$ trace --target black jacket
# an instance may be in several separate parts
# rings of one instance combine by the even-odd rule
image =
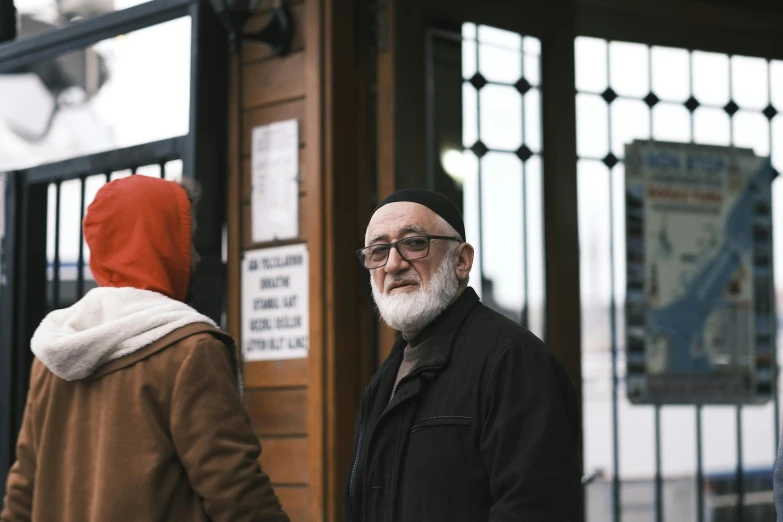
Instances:
[[[344,522],[580,522],[582,503],[580,458],[578,454],[579,421],[577,392],[557,357],[532,333],[481,304],[475,292],[470,288],[416,339],[428,344],[416,368],[400,382],[393,400],[388,402],[406,344],[401,338],[369,385],[363,390],[354,446],[356,455],[347,484]]]

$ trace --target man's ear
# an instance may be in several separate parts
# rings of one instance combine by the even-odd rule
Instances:
[[[468,243],[462,243],[457,249],[456,256],[457,254],[457,264],[455,270],[457,277],[461,282],[467,280],[473,265],[474,255],[474,247]]]

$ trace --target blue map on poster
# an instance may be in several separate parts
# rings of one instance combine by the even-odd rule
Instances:
[[[767,162],[755,172],[735,201],[726,218],[722,243],[718,250],[702,265],[686,285],[680,295],[669,303],[657,308],[649,308],[646,313],[646,324],[648,332],[652,337],[666,338],[669,357],[668,372],[673,373],[707,373],[713,371],[713,363],[705,350],[693,350],[694,346],[702,346],[707,321],[714,312],[725,305],[724,296],[727,288],[743,259],[751,253],[754,247],[752,231],[755,204],[768,188],[773,174]]]

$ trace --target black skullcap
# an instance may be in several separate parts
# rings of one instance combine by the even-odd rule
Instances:
[[[445,196],[437,192],[421,189],[403,189],[395,192],[381,202],[374,210],[373,214],[382,207],[388,204],[398,202],[411,202],[420,204],[428,208],[445,220],[450,225],[453,227],[463,240],[465,240],[465,228],[463,218],[457,207]]]

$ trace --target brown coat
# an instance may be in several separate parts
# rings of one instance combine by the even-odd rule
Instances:
[[[32,368],[31,387],[17,449],[17,460],[9,475],[5,507],[0,516],[1,522],[88,522],[145,521],[284,522],[288,521],[258,460],[261,449],[244,408],[237,386],[236,353],[232,339],[206,324],[191,324],[132,354],[106,364],[87,379],[69,382],[54,375],[37,358]]]

